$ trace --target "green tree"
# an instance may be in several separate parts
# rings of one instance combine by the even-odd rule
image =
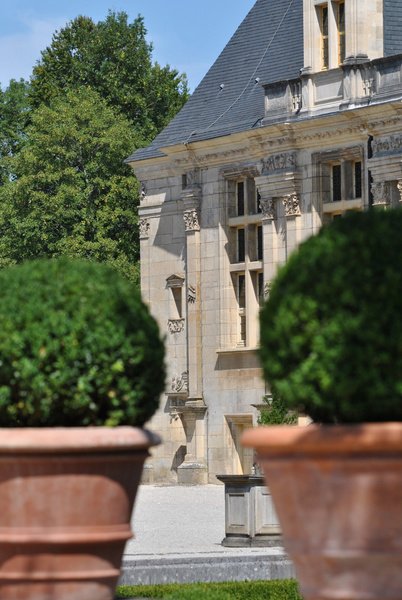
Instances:
[[[66,255],[72,257],[81,257],[111,264],[135,283],[138,277],[137,263],[139,254],[137,203],[138,195],[138,183],[122,160],[138,143],[134,130],[124,116],[116,114],[96,92],[81,87],[55,99],[48,106],[44,105],[32,112],[32,122],[27,131],[27,139],[23,148],[15,156],[8,159],[8,167],[16,176],[16,181],[9,181],[0,188],[0,267],[39,257]]]
[[[10,174],[4,161],[5,157],[15,155],[21,147],[25,139],[25,132],[29,115],[28,95],[29,87],[29,83],[23,79],[19,81],[12,79],[7,88],[3,91],[0,86],[0,185],[9,179]]]
[[[263,402],[266,404],[260,410],[260,414],[257,419],[257,423],[260,425],[290,425],[297,424],[298,417],[296,413],[290,413],[288,408],[280,398],[273,394],[272,397],[267,395],[263,397]]]
[[[153,137],[172,119],[188,98],[187,81],[185,75],[180,75],[177,70],[152,63],[152,45],[145,40],[146,32],[143,19],[140,15],[132,23],[128,23],[128,15],[124,12],[117,13],[110,11],[106,19],[95,24],[89,17],[79,16],[53,35],[52,44],[42,52],[42,58],[34,68],[31,83],[30,101],[33,107],[37,107],[44,102],[48,104],[55,96],[68,89],[85,86],[95,90],[106,100],[109,105],[116,108],[130,120],[144,138],[148,140]]]

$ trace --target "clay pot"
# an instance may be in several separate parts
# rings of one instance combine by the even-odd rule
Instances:
[[[356,426],[261,427],[243,434],[242,445],[257,449],[257,456],[272,494],[278,516],[282,527],[284,546],[294,565],[302,594],[308,600],[329,599],[400,600],[402,596],[402,423],[382,423]]]
[[[144,430],[127,427],[92,427],[86,428],[0,429],[0,600],[113,600],[126,540],[131,539],[130,519],[144,461],[148,455],[147,448],[160,442],[158,437]]]

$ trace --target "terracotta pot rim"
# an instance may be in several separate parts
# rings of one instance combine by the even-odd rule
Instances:
[[[402,422],[386,422],[382,423],[365,423],[357,425],[311,425],[303,427],[299,426],[262,426],[246,431],[240,440],[243,446],[255,448],[259,453],[274,455],[294,454],[318,454],[322,455],[331,453],[364,454],[374,452],[378,454],[385,454],[391,452],[402,454]]]
[[[157,434],[138,427],[120,426],[116,427],[83,427],[25,428],[0,428],[0,455],[15,453],[19,454],[38,453],[42,454],[68,452],[74,453],[83,452],[122,452],[134,449],[139,450],[148,448],[159,444],[161,440]]]

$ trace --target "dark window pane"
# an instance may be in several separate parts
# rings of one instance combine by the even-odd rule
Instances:
[[[239,308],[244,309],[245,307],[245,275],[238,275],[238,298]]]
[[[258,301],[260,306],[262,306],[264,301],[264,286],[263,273],[258,273]]]
[[[262,212],[261,203],[260,205],[261,196],[259,191],[257,190],[256,198],[257,206],[257,212],[260,213]]]
[[[340,201],[341,199],[341,165],[334,165],[332,168],[332,200],[335,201]]]
[[[262,260],[263,258],[263,231],[262,226],[258,226],[257,231],[257,260]]]
[[[237,240],[238,242],[237,247],[238,253],[237,251],[237,256],[238,262],[244,262],[245,258],[245,230],[243,229],[238,229],[237,232]]]
[[[239,216],[243,216],[244,214],[244,182],[238,182],[237,185],[237,215]]]
[[[362,194],[362,177],[361,162],[357,162],[354,164],[355,190],[355,198],[361,198]]]

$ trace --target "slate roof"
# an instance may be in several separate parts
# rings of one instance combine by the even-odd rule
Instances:
[[[137,150],[125,162],[131,162],[165,155],[158,149],[166,146],[215,138],[257,127],[264,116],[264,90],[262,84],[298,77],[300,70],[303,66],[303,0],[257,0],[257,1],[218,58],[182,109],[170,123],[147,148]]]
[[[384,0],[383,9],[384,13],[384,56],[389,56],[402,53],[402,0]]]

